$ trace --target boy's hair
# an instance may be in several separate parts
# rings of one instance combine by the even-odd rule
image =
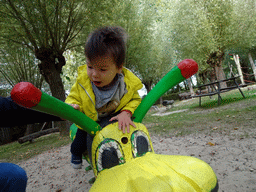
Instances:
[[[99,57],[104,56],[109,54],[109,55],[113,57],[114,62],[115,62],[117,67],[119,68],[123,65],[125,61],[126,49],[126,41],[127,37],[126,33],[124,29],[120,27],[113,27],[108,26],[97,29],[89,35],[88,39],[85,46],[85,54],[88,60],[91,61],[98,58]]]

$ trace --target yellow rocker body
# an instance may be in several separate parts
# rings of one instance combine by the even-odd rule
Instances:
[[[92,164],[94,173],[97,178],[90,191],[91,192],[142,192],[204,192],[217,191],[217,179],[215,173],[209,165],[203,161],[197,158],[188,156],[155,154],[153,148],[152,143],[147,129],[142,123],[135,123],[136,128],[130,126],[130,133],[123,134],[118,128],[117,123],[113,123],[104,128],[95,135],[92,146]],[[112,148],[111,152],[118,158],[118,163],[113,163],[113,167],[104,168],[102,160],[102,155],[105,151],[109,151]],[[73,125],[73,132],[76,132],[75,128]],[[108,164],[111,164],[111,159],[110,157]],[[73,133],[71,137],[75,137]],[[116,161],[116,158],[112,158]]]
[[[169,89],[196,73],[198,69],[197,63],[189,58],[182,61],[163,77],[147,95],[135,111],[133,115],[136,128],[130,126],[130,133],[123,134],[118,128],[117,123],[111,124],[102,129],[97,123],[79,111],[57,99],[48,95],[27,82],[22,82],[14,86],[11,94],[12,100],[19,104],[29,108],[54,115],[71,121],[75,123],[70,128],[70,136],[73,141],[77,130],[76,124],[89,134],[94,136],[92,147],[92,162],[91,162],[96,179],[95,183],[91,187],[90,192],[185,192],[218,192],[218,182],[215,174],[211,167],[203,161],[194,157],[184,156],[155,154],[147,128],[141,122],[149,108]]]

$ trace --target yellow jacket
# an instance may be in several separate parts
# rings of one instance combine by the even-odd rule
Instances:
[[[65,102],[69,104],[76,104],[80,106],[80,111],[82,112],[90,118],[95,121],[99,120],[98,119],[98,114],[95,107],[95,95],[94,95],[92,86],[89,78],[87,74],[87,65],[83,65],[78,68],[78,77],[75,84],[72,87],[70,93],[66,99]],[[123,67],[122,72],[124,76],[124,81],[126,85],[127,92],[122,98],[120,102],[120,104],[115,111],[116,112],[122,110],[128,110],[132,112],[132,114],[133,114],[135,110],[141,102],[141,98],[138,93],[138,90],[142,88],[143,86],[139,78],[132,73],[131,71],[126,68]]]

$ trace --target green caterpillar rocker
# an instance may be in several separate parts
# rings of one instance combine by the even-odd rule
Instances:
[[[136,128],[130,126],[130,133],[123,133],[118,128],[118,123],[114,123],[107,126],[103,129],[94,121],[79,111],[59,100],[41,91],[28,82],[22,82],[15,85],[11,93],[11,98],[17,103],[26,107],[57,116],[74,122],[70,129],[70,136],[73,141],[77,128],[74,124],[78,125],[94,137],[92,145],[92,166],[96,179],[89,192],[179,192],[218,192],[218,183],[216,175],[210,166],[205,162],[197,158],[188,156],[155,154],[147,128],[141,122],[148,110],[165,92],[179,83],[190,77],[198,71],[198,64],[193,60],[189,59],[185,59],[167,73],[147,95],[135,111],[133,116]],[[111,151],[112,157],[108,159],[112,162],[105,162],[103,157],[106,151]]]

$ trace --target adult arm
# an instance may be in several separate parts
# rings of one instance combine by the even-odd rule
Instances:
[[[44,113],[36,111],[31,109],[25,108],[19,105],[12,101],[11,97],[1,97],[0,95],[0,115],[1,119],[0,123],[0,127],[6,127],[19,126],[27,124],[39,123],[43,122],[52,121],[62,121],[62,119],[58,117]]]

